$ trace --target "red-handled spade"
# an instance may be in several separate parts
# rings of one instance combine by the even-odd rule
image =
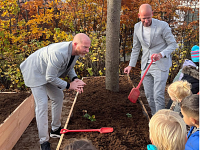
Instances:
[[[137,100],[140,94],[140,93],[139,89],[145,76],[151,65],[155,60],[153,60],[153,54],[151,57],[151,61],[145,72],[142,77],[137,87],[132,89],[128,97],[128,98],[132,103],[136,103]]]
[[[113,132],[113,128],[109,127],[103,127],[99,129],[85,129],[75,130],[61,129],[60,133],[63,134],[67,133],[68,132],[97,132],[95,131],[102,133],[108,133]]]

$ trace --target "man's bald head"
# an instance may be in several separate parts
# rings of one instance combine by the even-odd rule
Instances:
[[[72,55],[76,55],[83,56],[89,52],[89,48],[91,44],[91,40],[90,39],[86,34],[82,33],[79,33],[75,35],[72,43]]]
[[[152,12],[152,8],[151,5],[147,4],[142,4],[139,9],[139,13],[146,12]]]
[[[153,12],[151,6],[148,4],[142,4],[139,9],[138,17],[139,17],[144,27],[149,27],[151,25],[152,21]]]
[[[83,33],[79,33],[75,35],[73,41],[74,42],[81,43],[85,41],[90,41],[91,42],[90,38],[85,34]]]

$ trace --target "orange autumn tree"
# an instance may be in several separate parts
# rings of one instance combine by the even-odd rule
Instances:
[[[72,40],[75,33],[82,32],[86,33],[92,38],[92,43],[90,53],[84,58],[78,61],[75,69],[80,76],[90,76],[105,75],[105,64],[106,36],[105,36],[107,17],[107,0],[76,0],[78,1],[67,0],[64,4],[61,0],[53,1],[47,0],[49,1],[34,0],[23,3],[13,0],[0,1],[0,58],[1,68],[0,66],[1,81],[5,83],[3,88],[8,87],[23,89],[24,87],[23,80],[19,68],[19,64],[31,54],[38,49],[51,43],[56,42]],[[144,0],[140,1],[132,0],[122,0],[120,16],[120,55],[122,58],[126,54],[130,54],[132,46],[132,38],[134,30],[134,26],[138,21],[138,12],[139,6],[143,3],[147,3],[151,4],[154,12],[154,18],[167,21],[170,25],[180,47],[173,53],[173,66],[171,70],[175,74],[180,67],[182,62],[185,58],[190,58],[190,49],[194,44],[198,44],[199,38],[198,34],[199,30],[199,20],[198,15],[197,0],[183,1],[182,5],[179,0]],[[173,75],[169,76],[173,79]]]

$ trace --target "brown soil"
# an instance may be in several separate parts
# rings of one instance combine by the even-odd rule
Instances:
[[[0,124],[17,108],[23,101],[25,99],[31,94],[29,93],[21,92],[23,93],[0,93]]]
[[[97,78],[93,77],[89,78],[84,78],[84,80],[87,84],[84,88],[84,93],[78,95],[77,101],[74,107],[73,111],[73,115],[68,124],[67,129],[98,129],[102,127],[113,127],[114,131],[111,133],[102,134],[98,132],[69,133],[65,134],[62,142],[61,147],[62,149],[69,138],[86,138],[92,141],[96,148],[100,150],[130,150],[128,149],[136,150],[141,149],[146,149],[146,145],[150,143],[149,137],[148,126],[148,119],[144,114],[141,107],[140,103],[133,104],[129,101],[127,97],[132,87],[132,86],[128,81],[126,76],[124,77],[120,77],[120,91],[116,93],[109,91],[105,89],[105,78],[101,77]],[[39,150],[39,140],[35,117],[14,147],[13,150]],[[25,93],[19,93],[17,94],[3,94],[3,96],[0,95],[0,114],[0,119],[4,120],[24,99],[31,94]],[[68,90],[65,92],[65,96],[63,105],[62,118],[62,126],[64,127],[70,110],[76,94],[75,92]],[[132,74],[130,75],[134,85],[136,86],[140,80],[140,71],[139,67],[132,70]],[[147,103],[142,86],[141,89],[141,98],[150,116],[150,110]],[[83,117],[84,113],[82,111],[86,109],[89,115],[95,115],[96,121],[92,122],[86,118]],[[54,139],[50,138],[50,141],[52,150],[55,150],[60,139]],[[50,109],[51,105],[49,100],[49,130],[50,132],[51,115],[51,111]],[[131,114],[133,117],[127,117],[127,113]],[[15,108],[10,105],[15,103]],[[6,102],[6,100],[11,100],[10,102]],[[16,101],[12,100],[15,99]]]
[[[73,111],[73,115],[68,124],[68,129],[98,129],[102,127],[113,127],[114,131],[111,133],[102,134],[98,132],[67,133],[64,137],[61,146],[62,149],[69,138],[86,138],[92,141],[95,146],[100,150],[111,150],[146,149],[146,145],[150,143],[149,137],[148,126],[148,121],[146,117],[142,111],[142,106],[138,103],[134,104],[129,101],[127,97],[132,87],[132,84],[128,83],[128,79],[125,75],[125,77],[120,77],[120,91],[116,93],[109,91],[105,89],[105,78],[101,77],[95,78],[96,77],[88,78],[83,79],[87,84],[84,88],[84,93],[79,94],[75,105]],[[35,117],[26,130],[13,149],[13,150],[26,149],[34,149],[39,150],[39,142]],[[66,122],[69,111],[75,96],[75,92],[69,91],[65,94],[62,117],[62,125],[64,126]],[[95,115],[96,121],[92,122],[86,118],[83,117],[84,113],[82,111],[86,109],[89,115]],[[50,138],[51,148],[55,150],[60,139],[54,139]],[[50,130],[50,120],[51,114],[49,111],[49,132]],[[127,113],[131,114],[133,117],[127,117]]]
[[[77,101],[73,110],[73,116],[70,120],[68,125],[68,129],[99,129],[102,127],[113,127],[114,131],[112,133],[100,134],[99,132],[69,133],[66,134],[62,143],[67,143],[67,140],[71,138],[86,138],[91,140],[98,150],[121,150],[146,149],[146,145],[150,143],[149,137],[148,126],[148,120],[143,114],[141,106],[139,103],[134,104],[129,101],[127,97],[132,87],[128,82],[127,76],[124,77],[120,77],[119,84],[120,89],[117,93],[106,90],[105,85],[105,77],[97,77],[82,79],[87,84],[84,88],[84,93],[78,96]],[[90,122],[92,121],[82,116],[84,115],[83,110],[87,110],[88,115],[95,115],[96,121]],[[127,117],[127,113],[131,114],[133,117]]]

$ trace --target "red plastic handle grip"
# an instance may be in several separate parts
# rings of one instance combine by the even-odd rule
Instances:
[[[143,80],[144,80],[144,78],[152,63],[156,61],[153,59],[153,56],[156,54],[152,54],[151,59],[151,61],[145,72],[142,77],[137,87],[135,88],[139,89],[141,85]]]

